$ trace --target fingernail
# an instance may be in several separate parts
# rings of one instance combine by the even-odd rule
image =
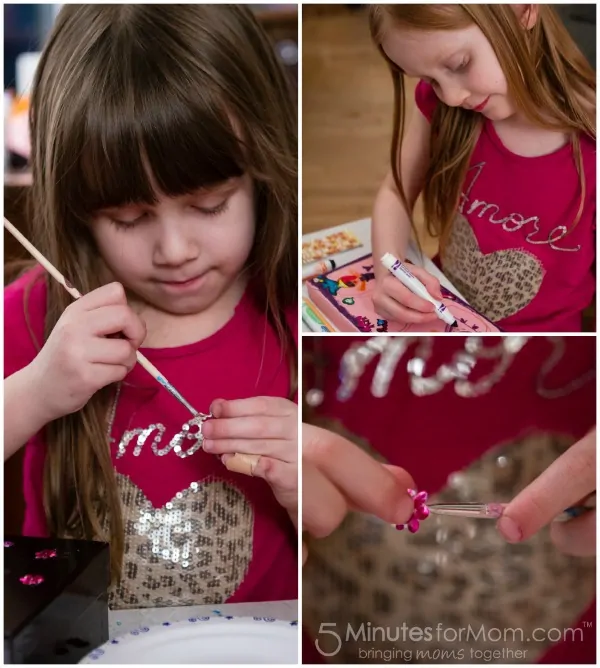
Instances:
[[[222,400],[218,399],[212,402],[210,409],[210,411],[213,416],[213,417],[217,418],[221,416],[222,404]]]
[[[233,456],[231,453],[226,453],[221,456],[221,460],[224,465],[226,465],[228,460]]]
[[[212,441],[205,439],[204,438],[203,445],[203,449],[206,451],[211,451],[213,448],[213,441]]]
[[[505,516],[500,518],[497,524],[497,528],[506,540],[511,543],[520,541],[522,537],[522,531],[516,522],[512,518]]]

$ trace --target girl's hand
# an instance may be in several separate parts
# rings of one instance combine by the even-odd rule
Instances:
[[[372,514],[391,524],[405,523],[411,516],[414,509],[414,504],[406,490],[415,487],[412,476],[399,467],[381,464],[351,442],[336,433],[303,423],[303,529],[317,538],[325,537],[336,529],[350,510]],[[308,554],[303,543],[303,564]]]
[[[509,542],[517,542],[527,539],[547,524],[550,524],[550,535],[555,546],[564,553],[576,556],[586,556],[596,554],[596,511],[589,511],[577,518],[564,522],[551,523],[554,518],[567,508],[577,504],[596,489],[596,432],[595,428],[582,439],[572,446],[556,460],[535,480],[521,492],[507,505],[502,517],[498,522],[498,529]]]
[[[139,316],[128,306],[124,289],[119,283],[112,283],[101,287],[81,297],[66,308],[42,349],[30,366],[32,382],[32,396],[47,422],[80,410],[98,390],[114,382],[122,380],[136,363],[136,351],[146,337],[146,328]],[[107,338],[122,332],[126,338]]]
[[[414,294],[392,275],[386,271],[381,277],[377,279],[373,295],[373,301],[376,313],[382,318],[394,322],[424,324],[439,321],[432,303]],[[432,298],[442,300],[440,281],[420,267],[410,264],[409,269],[425,286]]]
[[[274,397],[257,397],[230,401],[219,399],[214,401],[210,409],[212,414],[216,419],[207,421],[202,427],[204,438],[203,448],[208,452],[220,456],[227,469],[236,470],[235,462],[231,460],[235,453],[257,455],[259,459],[252,471],[252,475],[263,478],[270,486],[277,500],[287,511],[296,527],[298,522],[298,409],[295,403],[286,399]]]

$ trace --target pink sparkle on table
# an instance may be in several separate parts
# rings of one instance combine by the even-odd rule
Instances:
[[[25,585],[33,586],[41,584],[44,580],[44,577],[41,575],[33,575],[29,574],[20,578],[20,582]]]
[[[57,553],[56,549],[46,549],[35,553],[35,558],[38,559],[46,559],[53,558],[57,557]]]

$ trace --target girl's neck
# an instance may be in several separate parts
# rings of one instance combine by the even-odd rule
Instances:
[[[159,309],[145,302],[130,301],[132,307],[145,322],[147,329],[147,335],[143,344],[143,348],[173,348],[191,344],[210,337],[226,325],[234,315],[235,311],[243,296],[247,286],[247,280],[244,276],[240,276],[215,303],[205,310],[198,313],[182,315],[169,313]]]

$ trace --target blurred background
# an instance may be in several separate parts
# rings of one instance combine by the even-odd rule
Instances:
[[[388,168],[392,118],[393,91],[387,67],[371,43],[364,5],[304,5],[302,9],[303,59],[302,125],[303,129],[302,171],[303,175],[303,233],[308,233],[370,216],[375,195]],[[577,44],[594,68],[596,64],[596,5],[566,5],[554,5]],[[424,249],[431,258],[437,251],[437,242],[425,233],[420,202],[416,206],[415,221]],[[409,103],[413,105],[415,80],[407,91]]]
[[[28,94],[39,56],[56,17],[61,8],[61,4],[4,4],[4,112],[5,134],[4,159],[4,215],[26,235],[28,228],[26,210],[27,196],[31,181],[28,165],[29,148],[28,127]],[[271,39],[274,48],[290,77],[293,87],[297,92],[298,70],[298,6],[293,4],[255,4],[250,5]],[[21,472],[23,449],[5,463],[5,532],[16,535],[21,533],[22,513]],[[27,254],[6,230],[4,236],[4,266],[16,259],[27,258]]]
[[[24,201],[31,178],[28,167],[29,143],[27,123],[28,113],[28,94],[39,56],[61,6],[60,4],[5,4],[4,9],[4,109],[5,131],[4,162],[5,167],[4,188],[6,217],[22,231],[27,230],[24,212]],[[298,6],[293,4],[252,4],[252,8],[271,39],[275,50],[289,75],[295,91],[297,90],[298,70]],[[23,250],[5,232],[5,259],[23,256]]]

